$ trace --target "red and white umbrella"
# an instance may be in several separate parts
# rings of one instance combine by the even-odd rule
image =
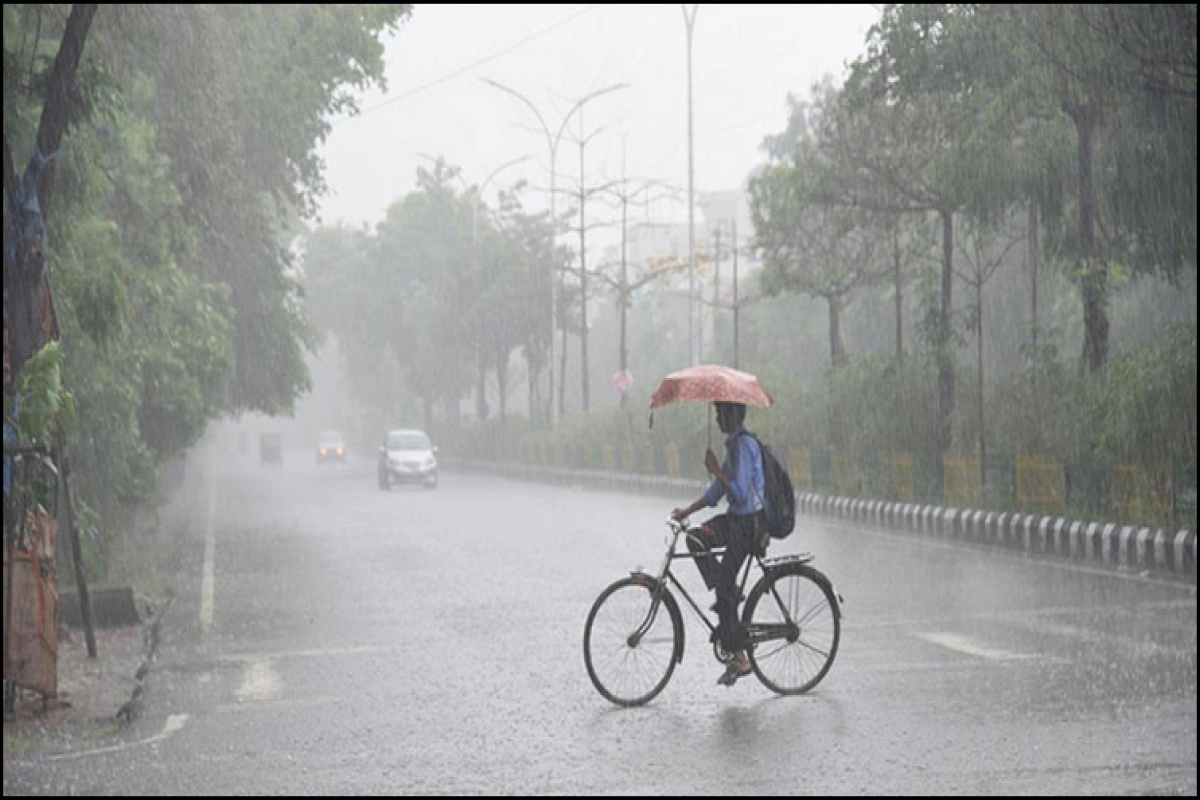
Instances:
[[[754,375],[719,365],[700,365],[667,375],[651,397],[651,409],[678,402],[710,402],[725,401],[767,408],[772,405],[772,398]]]

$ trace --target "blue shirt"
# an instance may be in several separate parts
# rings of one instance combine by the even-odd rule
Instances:
[[[756,439],[740,428],[730,434],[726,441],[726,459],[722,469],[730,483],[728,503],[728,513],[737,516],[746,516],[762,509],[765,484],[760,447]],[[706,506],[715,506],[725,493],[724,486],[715,478],[703,496]]]

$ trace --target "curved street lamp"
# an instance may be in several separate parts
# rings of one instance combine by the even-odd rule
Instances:
[[[549,263],[553,269],[555,244],[557,239],[556,194],[556,159],[557,149],[567,124],[573,115],[587,102],[601,95],[627,87],[628,83],[618,83],[598,89],[577,100],[568,112],[564,115],[556,133],[552,135],[550,129],[542,115],[534,104],[523,94],[503,84],[485,77],[480,79],[485,83],[509,94],[524,103],[533,113],[539,124],[546,139],[549,151],[551,184],[550,188],[551,222],[551,231],[549,253]],[[547,422],[552,428],[554,421],[554,382],[555,336],[557,329],[557,314],[555,284],[553,271],[551,277],[551,327],[550,331],[549,388],[547,404]]]
[[[529,160],[530,156],[526,155],[508,161],[492,170],[476,190],[479,200],[482,201],[484,192],[494,178],[502,171],[519,163]],[[443,159],[435,157],[423,152],[418,152],[417,155],[435,164],[442,164],[446,163]],[[472,218],[473,240],[477,238],[476,211],[478,203],[472,203]],[[454,174],[465,190],[469,192],[472,188],[462,176],[460,170],[456,170]]]

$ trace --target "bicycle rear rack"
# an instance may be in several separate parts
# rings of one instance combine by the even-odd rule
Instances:
[[[762,560],[763,567],[767,569],[793,564],[805,564],[815,560],[815,555],[810,552],[804,552],[796,554],[788,554],[776,557],[768,558]]]

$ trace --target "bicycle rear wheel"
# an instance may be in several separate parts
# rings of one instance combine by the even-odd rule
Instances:
[[[584,659],[591,681],[602,696],[619,706],[637,706],[647,703],[661,692],[673,673],[681,634],[679,617],[668,603],[666,593],[652,613],[654,589],[646,579],[631,577],[617,581],[604,590],[593,605],[587,619],[584,636]]]
[[[771,690],[784,695],[803,694],[817,685],[828,672],[836,655],[840,639],[840,614],[832,587],[817,570],[804,564],[774,570],[759,580],[748,598],[743,618],[754,645],[748,652],[750,662],[757,676]]]

